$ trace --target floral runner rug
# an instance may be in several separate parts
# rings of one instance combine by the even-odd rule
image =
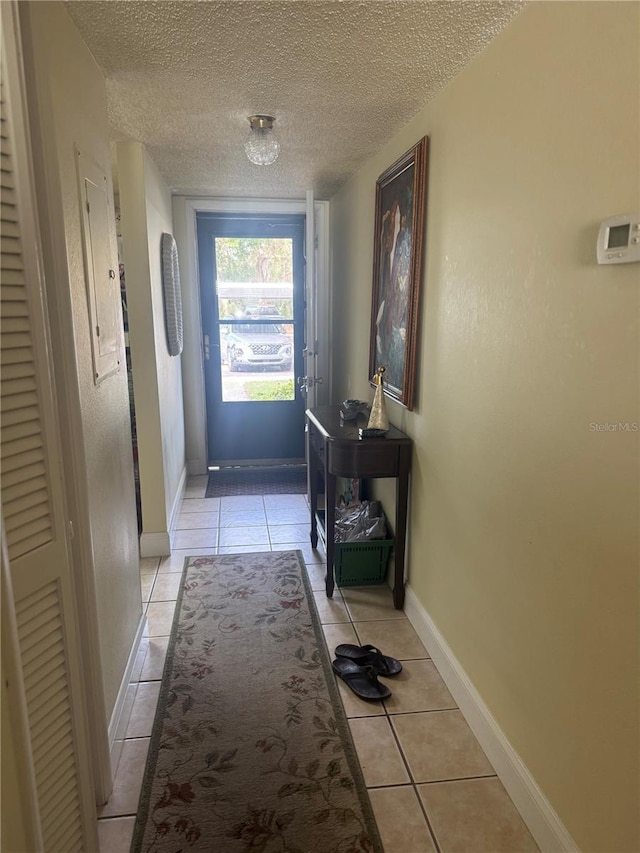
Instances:
[[[187,558],[162,681],[131,850],[153,853],[186,853],[192,851],[227,853],[382,853],[382,848],[324,642],[301,552],[289,551]]]

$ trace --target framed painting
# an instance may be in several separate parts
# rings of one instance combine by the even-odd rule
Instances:
[[[369,374],[371,378],[379,367],[384,366],[385,393],[409,409],[413,410],[415,391],[416,355],[420,293],[421,286],[428,156],[428,138],[426,136],[381,174],[376,183],[376,196]]]

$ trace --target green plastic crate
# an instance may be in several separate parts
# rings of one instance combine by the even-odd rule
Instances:
[[[352,543],[334,543],[334,568],[336,585],[340,587],[373,585],[385,583],[388,562],[393,545],[393,538],[382,540],[373,540],[368,542]]]

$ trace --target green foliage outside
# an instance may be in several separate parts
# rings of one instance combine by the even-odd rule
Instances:
[[[215,242],[215,252],[218,279],[227,282],[292,282],[292,240],[280,238],[244,238],[216,237]]]
[[[217,280],[226,282],[265,283],[293,283],[292,258],[292,240],[288,238],[264,238],[216,237],[215,242]],[[275,313],[287,319],[292,316],[292,298],[270,298],[264,299],[252,299],[250,304],[243,298],[220,298],[218,306],[220,320],[243,317],[248,308],[267,307],[273,308]]]
[[[267,401],[290,400],[294,400],[294,389],[293,378],[284,380],[262,381],[251,381],[244,383],[244,390],[249,401]]]

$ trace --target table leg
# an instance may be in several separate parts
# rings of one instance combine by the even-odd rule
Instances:
[[[326,582],[326,591],[327,597],[331,598],[334,590],[334,549],[335,527],[335,506],[336,476],[329,472],[327,464],[325,462],[325,535],[327,567]]]
[[[410,447],[400,454],[400,468],[396,484],[395,547],[393,599],[395,609],[403,610],[405,594],[404,575],[407,517],[409,478]]]
[[[307,481],[311,520],[310,534],[311,546],[315,551],[318,542],[317,521],[318,471],[318,458],[311,440],[311,427],[308,425],[306,433]]]

